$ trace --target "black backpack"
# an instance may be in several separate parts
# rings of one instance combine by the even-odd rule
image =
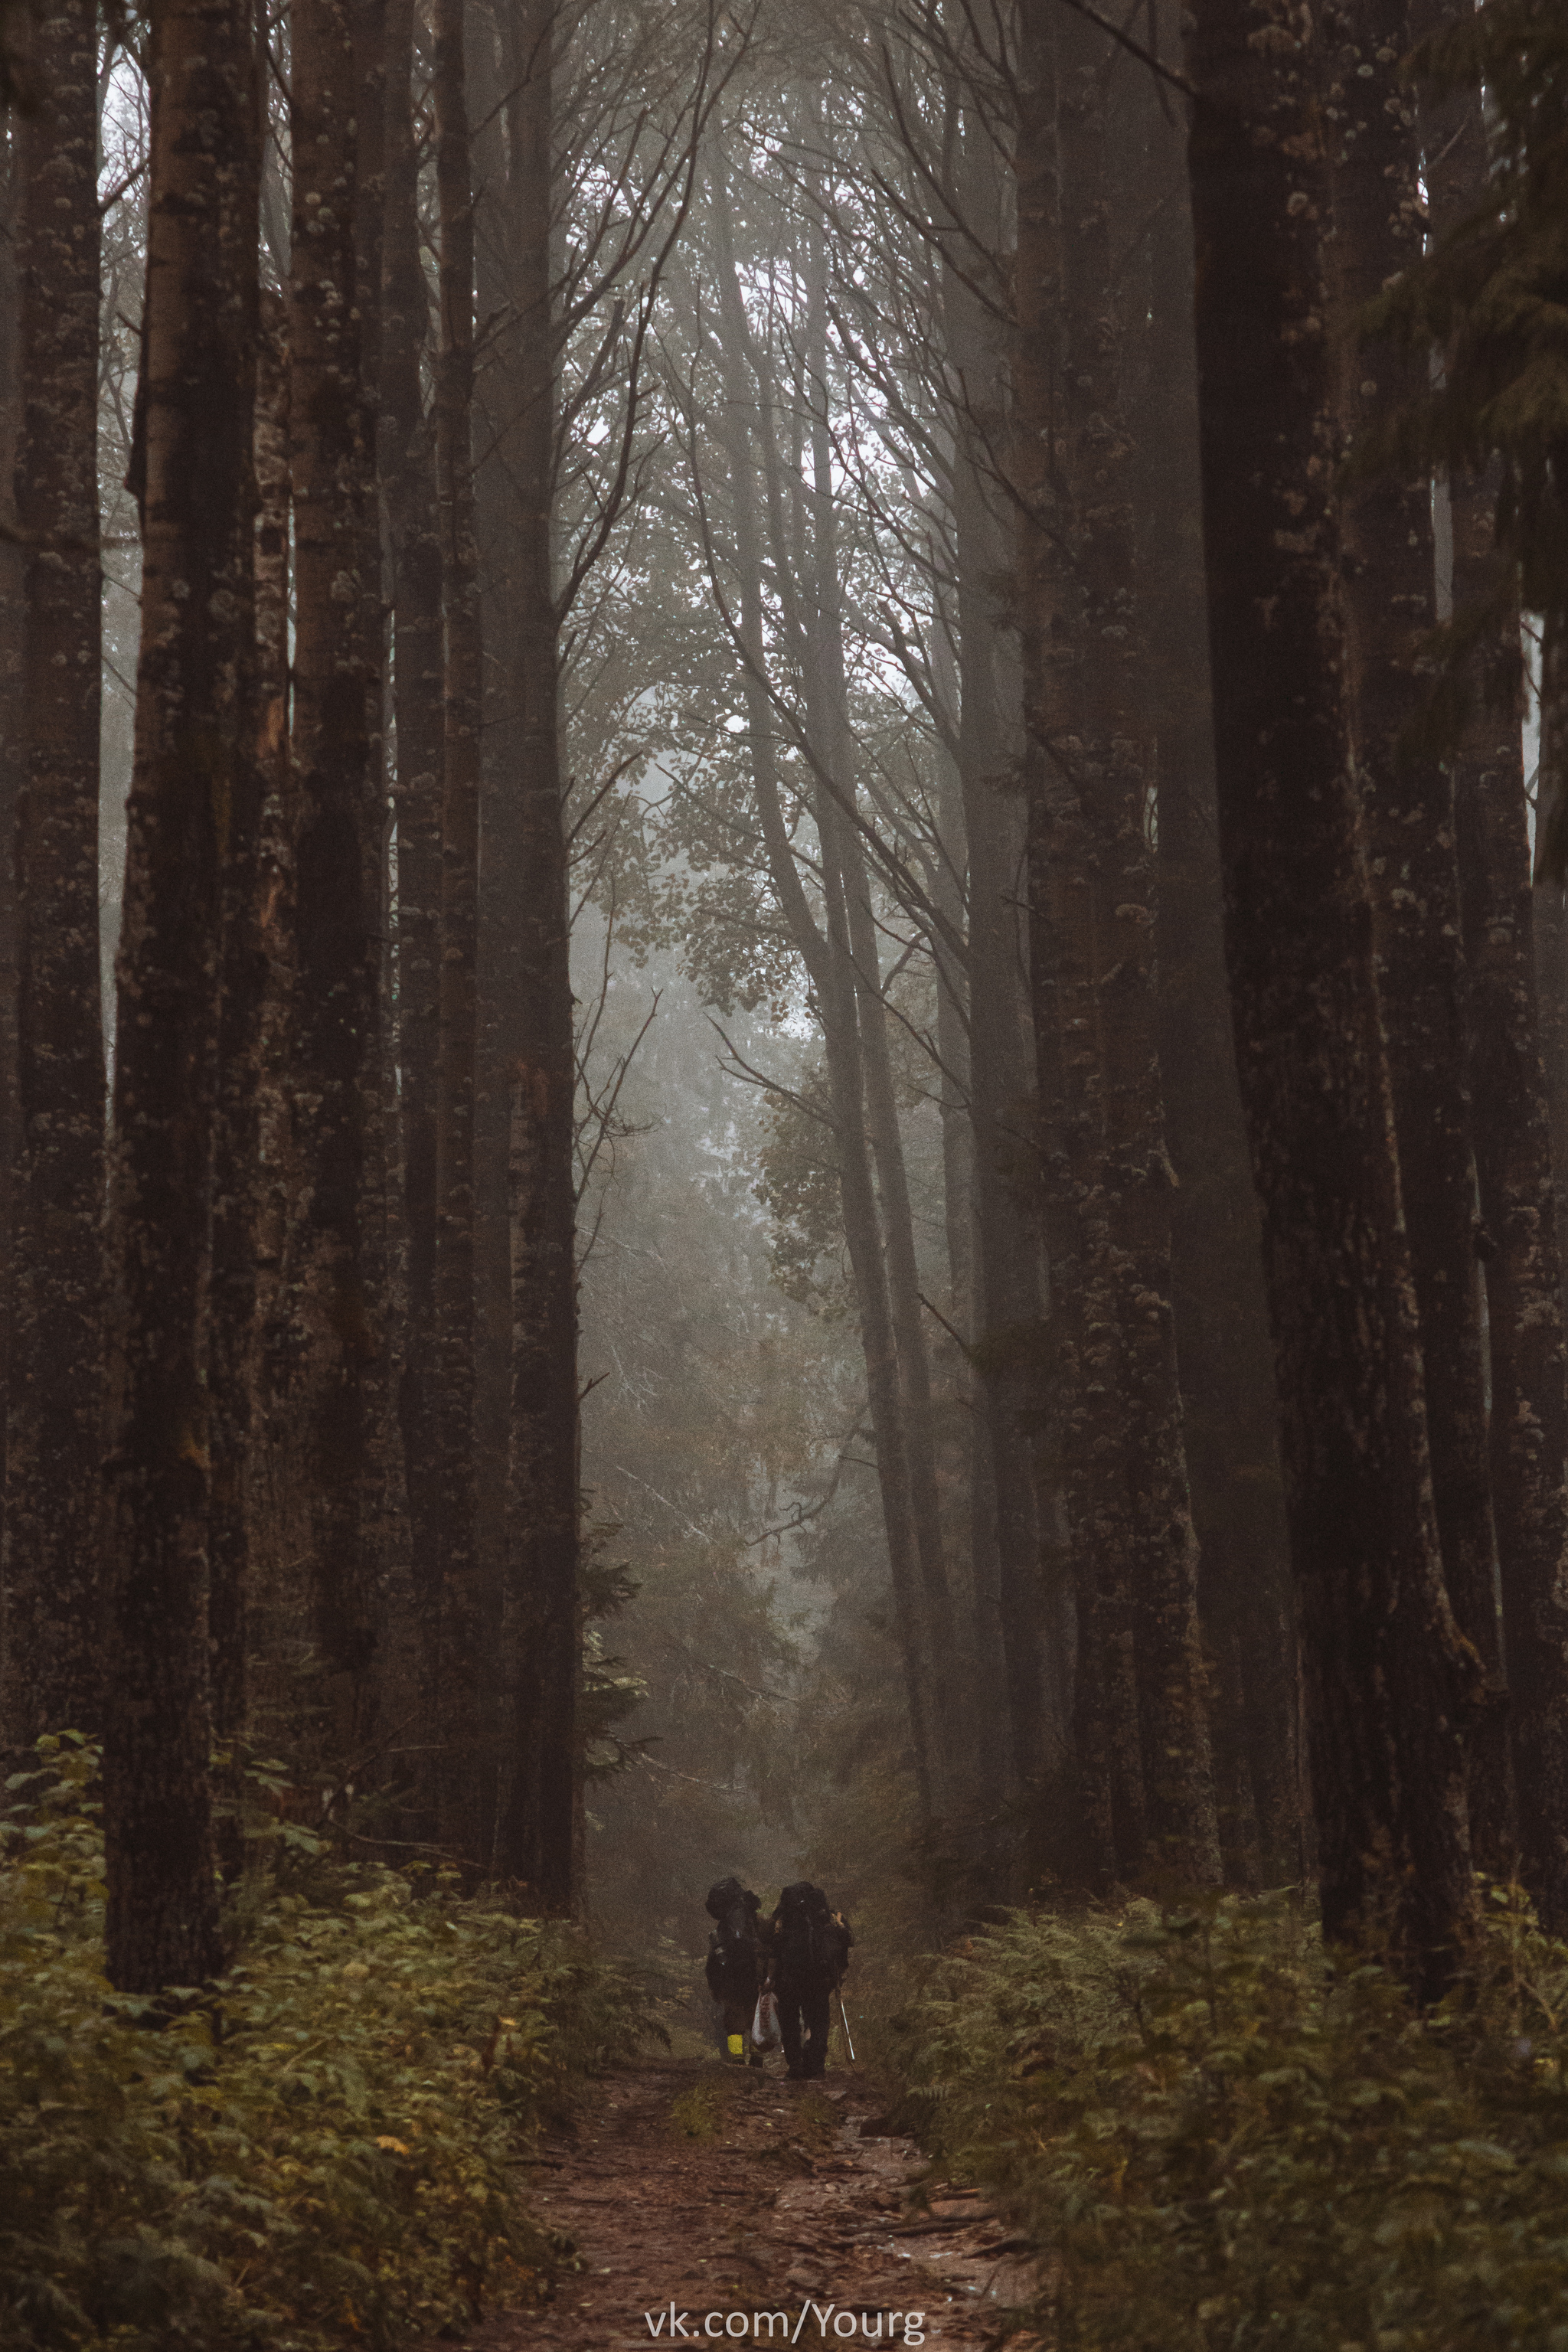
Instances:
[[[817,1986],[837,1984],[843,1971],[850,1939],[847,1930],[835,1920],[824,1891],[806,1881],[784,1888],[776,1915],[775,1950],[780,1979]]]
[[[756,1895],[748,1894],[739,1880],[730,1876],[709,1890],[705,1907],[716,1924],[710,1938],[707,1972],[710,1987],[717,1998],[740,1997],[756,1988],[758,1951],[754,1922],[759,1905]]]

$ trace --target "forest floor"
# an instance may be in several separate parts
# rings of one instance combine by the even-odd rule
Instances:
[[[570,2237],[576,2252],[546,2306],[491,2315],[466,2340],[470,2352],[614,2352],[670,2341],[818,2345],[919,2342],[949,2352],[982,2352],[997,2342],[1004,2310],[1035,2293],[1035,2271],[981,2195],[934,2179],[913,2141],[890,2135],[875,2091],[851,2073],[829,2073],[826,2084],[789,2083],[775,2057],[763,2073],[678,2058],[627,2069],[601,2083],[572,2137],[545,2142],[531,2172],[528,2203],[547,2226]],[[1012,2352],[1044,2352],[1038,2336],[1014,2336]]]

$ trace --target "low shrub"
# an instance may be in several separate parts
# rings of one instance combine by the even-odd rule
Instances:
[[[381,1866],[311,1869],[309,1894],[275,1881],[250,1891],[247,1944],[212,2000],[172,2013],[110,1991],[101,1973],[102,1864],[91,1749],[69,1739],[46,1743],[38,1773],[16,1776],[0,1862],[0,2343],[9,2351],[313,2352],[352,2342],[388,2352],[415,2335],[462,2326],[489,2295],[541,2295],[563,2251],[518,2203],[515,2169],[542,2126],[569,2109],[575,2082],[650,2029],[647,2007],[630,1979],[594,1962],[574,1930],[457,1899],[454,1884],[427,1873],[424,1886]]]
[[[1187,1915],[1017,1916],[947,1957],[898,2024],[902,2111],[949,2169],[983,2180],[1041,2250],[1042,2301],[1025,2318],[1063,2347],[1139,2352],[1447,2352],[1458,2347],[1568,2347],[1568,1951],[1541,1936],[1516,1892],[1497,1889],[1471,1974],[1439,2011],[1422,2017],[1383,1967],[1326,1958],[1315,1930],[1287,1900],[1224,1899]]]

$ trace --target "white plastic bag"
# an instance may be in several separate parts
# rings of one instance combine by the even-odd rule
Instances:
[[[778,2020],[776,1997],[771,1990],[765,1990],[759,1996],[751,2031],[751,2040],[754,2048],[762,2053],[782,2048],[782,2033]]]

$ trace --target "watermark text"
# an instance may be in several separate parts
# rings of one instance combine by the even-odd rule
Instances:
[[[679,2309],[673,2302],[665,2309],[643,2314],[650,2336],[690,2342],[723,2340],[756,2345],[795,2346],[826,2342],[870,2344],[889,2343],[917,2347],[925,2344],[926,2315],[923,2310],[894,2311],[818,2303],[808,2299],[795,2315],[785,2310],[716,2310],[702,2314]]]

